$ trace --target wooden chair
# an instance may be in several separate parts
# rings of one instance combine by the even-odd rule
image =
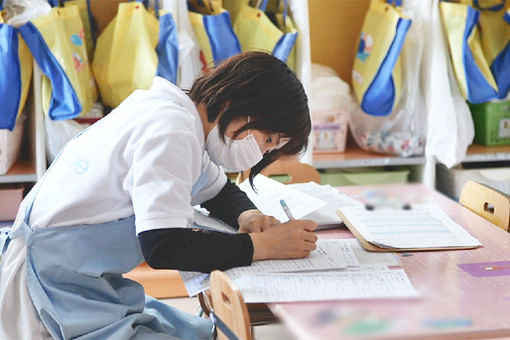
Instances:
[[[252,335],[250,323],[250,319],[247,308],[242,295],[240,291],[233,281],[223,272],[217,270],[212,272],[210,277],[211,295],[212,306],[214,311],[215,316],[219,317],[236,336],[242,340],[252,340]],[[218,326],[217,330],[218,340],[224,340],[228,338]]]
[[[303,183],[312,181],[320,184],[321,181],[319,172],[311,165],[294,160],[277,160],[264,169],[261,173],[266,176],[274,176],[285,175],[289,177],[289,180],[285,184],[299,183]],[[248,170],[241,173],[240,180],[242,181],[249,177],[250,170]]]
[[[123,276],[133,280],[141,284],[144,288],[146,294],[155,298],[165,298],[188,297],[188,294],[183,282],[177,270],[157,270],[152,268],[145,262],[144,262],[128,273]]]
[[[476,182],[470,181],[465,184],[461,192],[459,203],[480,216],[506,231],[510,231],[510,196],[497,190]]]

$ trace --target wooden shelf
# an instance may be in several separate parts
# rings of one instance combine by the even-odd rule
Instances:
[[[363,150],[353,143],[347,143],[347,145],[344,153],[322,154],[314,154],[313,159],[313,163],[314,167],[319,169],[336,168],[368,167],[383,166],[416,165],[421,165],[425,164],[425,156],[411,157],[402,157],[371,153]]]
[[[481,145],[474,144],[468,147],[467,154],[463,162],[481,162],[504,161],[510,161],[510,145],[502,146],[494,146],[490,147]]]
[[[0,183],[28,182],[37,182],[37,177],[35,165],[33,161],[29,159],[18,159],[8,172],[4,175],[0,175]]]

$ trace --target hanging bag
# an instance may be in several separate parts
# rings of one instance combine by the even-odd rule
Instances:
[[[93,70],[100,92],[103,103],[111,107],[116,107],[136,89],[149,89],[156,74],[176,84],[177,76],[178,54],[177,31],[173,19],[169,13],[159,15],[159,5],[156,1],[156,10],[151,14],[140,1],[119,4],[117,14],[98,38],[94,55]]]
[[[405,42],[400,51],[399,60],[402,76],[401,98],[389,115],[375,115],[364,112],[359,105],[351,112],[350,119],[351,132],[359,146],[364,149],[373,152],[396,155],[403,157],[423,154],[425,145],[427,111],[424,101],[420,84],[421,76],[421,66],[423,58],[424,44],[422,36],[424,29],[419,3],[413,2],[406,2],[402,9],[406,16],[412,19],[413,25],[407,30]]]
[[[238,38],[233,30],[229,12],[222,8],[220,1],[208,0],[188,0],[188,4],[190,11],[188,15],[201,49],[201,59],[203,66],[203,70],[206,71],[210,68],[218,65],[224,60],[241,52],[241,47]]]
[[[298,34],[288,13],[288,5],[287,0],[284,1],[284,8],[282,13],[273,13],[274,23],[265,12],[268,4],[268,0],[261,0],[259,7],[253,7],[248,4],[242,5],[234,23],[234,29],[239,38],[241,45],[243,51],[261,51],[272,54],[286,63],[291,55],[289,66],[295,67],[295,57],[291,54],[294,48]]]
[[[202,64],[200,60],[200,47],[190,22],[188,11],[187,0],[162,0],[162,9],[171,14],[175,22],[177,28],[178,50],[178,65],[177,84],[180,88],[190,90],[196,78],[202,74]]]
[[[6,129],[13,130],[17,119],[20,115],[24,107],[30,86],[33,61],[29,50],[19,33],[18,29],[3,22],[3,17],[0,11],[0,71],[2,69],[2,75],[0,79],[0,129]],[[0,10],[3,10],[0,3]]]
[[[81,21],[83,25],[83,34],[85,38],[85,42],[88,60],[91,61],[93,56],[93,52],[95,44],[97,31],[97,25],[92,14],[90,4],[90,0],[64,0],[63,3],[64,7],[72,6],[77,5],[79,10]]]
[[[498,89],[496,82],[492,74],[481,45],[479,22],[481,13],[469,5],[445,2],[440,2],[439,6],[441,13],[442,22],[447,36],[451,59],[458,85],[463,97],[472,103],[480,103],[488,101],[497,97]]]
[[[280,38],[272,52],[273,55],[279,59],[287,63],[287,64],[291,69],[295,70],[296,56],[296,45],[298,34],[297,30],[291,17],[290,17],[288,0],[278,0],[274,2],[272,11],[267,5],[265,12],[283,33],[282,37]],[[269,0],[263,0],[267,2],[269,6]]]
[[[497,98],[502,99],[506,97],[510,89],[510,23],[505,20],[505,9],[501,6],[494,6],[490,9],[481,11],[479,24],[481,32],[481,40],[482,48],[488,64],[497,85],[498,91]]]
[[[77,5],[65,7],[54,7],[48,15],[38,17],[20,27],[20,31],[44,75],[41,86],[43,106],[43,110],[52,120],[60,120],[71,119],[88,112],[97,98],[97,92],[89,66],[83,34],[83,28]]]
[[[391,1],[371,0],[369,8],[363,23],[352,73],[354,93],[364,112],[376,116],[385,116],[391,113],[400,100],[402,83],[401,74],[401,63],[399,57],[408,30],[411,24],[411,20],[404,18],[400,13],[401,0],[394,3],[398,6],[393,6]]]

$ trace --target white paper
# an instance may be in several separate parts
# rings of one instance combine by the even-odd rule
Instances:
[[[309,301],[378,298],[407,298],[418,297],[419,295],[412,285],[403,269],[396,270],[351,272],[353,271],[326,273],[274,274],[260,274],[235,278],[234,281],[241,291],[246,303]]]
[[[233,268],[225,271],[228,276],[232,278],[236,277],[247,276],[259,273],[286,272],[299,272],[325,270],[335,270],[347,268],[347,262],[344,253],[344,249],[339,246],[339,240],[317,240],[317,249],[310,254],[307,258],[288,260],[272,260],[256,261],[250,266]],[[193,272],[179,271],[190,297],[209,288],[209,283],[208,274]],[[349,253],[353,254],[352,249]]]
[[[243,181],[238,187],[245,192],[259,210],[266,215],[273,216],[282,222],[289,221],[280,204],[281,199],[285,200],[294,218],[298,219],[303,217],[323,206],[327,203],[324,201],[299,191],[281,183],[259,174],[254,179],[254,183],[257,193],[252,189],[248,180]]]
[[[319,239],[317,242],[317,250],[311,253],[308,258],[292,260],[276,260],[256,261],[250,266],[233,268],[224,272],[233,279],[252,275],[272,273],[294,273],[299,272],[303,273],[333,271],[362,271],[387,270],[389,266],[399,265],[399,259],[393,254],[370,253],[361,248],[356,239]],[[193,296],[205,290],[209,289],[209,275],[203,273],[179,271],[189,295]]]
[[[210,274],[198,272],[186,271],[178,271],[183,281],[189,296],[194,296],[201,292],[205,291],[205,290],[209,289],[210,285],[210,281],[209,280]]]
[[[316,243],[317,249],[311,253],[307,258],[298,259],[272,260],[266,260],[253,262],[251,266],[233,268],[225,271],[230,277],[246,274],[248,275],[257,273],[286,272],[299,272],[310,271],[329,270],[346,268],[347,264],[343,250],[339,245],[338,240],[318,240]]]
[[[468,233],[450,218],[435,204],[422,204],[414,206],[411,210],[385,209],[367,210],[362,207],[344,207],[340,209],[365,240],[381,247],[396,248],[426,248],[472,246],[481,246],[480,242]]]
[[[215,231],[226,233],[233,234],[237,233],[237,230],[218,219],[208,216],[204,210],[195,208],[194,217],[193,216],[194,222],[193,227],[196,228]]]
[[[337,211],[340,207],[351,206],[363,206],[362,202],[353,199],[334,188],[329,185],[320,185],[314,182],[310,182],[308,183],[299,183],[287,185],[291,188],[307,194],[314,197],[325,201],[327,204],[320,208],[301,218],[315,221],[319,227],[318,229],[326,229],[323,227],[333,227],[342,225],[342,219],[338,216]]]

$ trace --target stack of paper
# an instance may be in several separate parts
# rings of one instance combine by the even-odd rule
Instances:
[[[274,216],[282,222],[288,221],[287,217],[280,206],[279,201],[284,199],[295,218],[306,219],[312,220],[318,224],[317,230],[332,228],[342,225],[342,221],[336,212],[340,207],[355,206],[363,206],[362,203],[347,196],[329,185],[320,185],[314,182],[285,185],[259,174],[254,179],[256,193],[251,187],[248,180],[246,180],[238,186],[244,191],[257,207],[263,214]]]
[[[203,229],[208,230],[221,232],[231,234],[237,233],[237,230],[231,226],[218,219],[208,216],[208,212],[204,209],[197,207],[193,207],[195,208],[194,215],[193,228]]]
[[[387,209],[366,210],[362,207],[342,207],[340,211],[349,227],[354,234],[358,234],[366,241],[381,248],[401,249],[450,248],[465,248],[481,246],[480,242],[468,233],[443,212],[437,204],[421,204],[413,206],[411,210]]]
[[[280,204],[280,200],[285,200],[295,219],[299,219],[326,205],[326,202],[300,191],[261,175],[257,175],[254,179],[254,184],[257,191],[255,192],[250,185],[248,180],[243,181],[238,187],[244,191],[257,208],[266,215],[273,216],[282,222],[289,221]]]
[[[317,230],[321,230],[341,226],[343,222],[337,213],[337,210],[342,207],[353,206],[365,206],[362,202],[353,199],[346,195],[341,193],[335,188],[329,185],[320,185],[314,182],[307,183],[297,183],[288,185],[288,187],[322,200],[327,204],[310,213],[301,218],[315,221],[318,225]]]
[[[414,297],[419,296],[402,269],[391,270],[387,267],[400,265],[398,257],[390,253],[382,254],[370,253],[362,249],[356,239],[322,239],[317,241],[317,249],[308,258],[293,260],[271,260],[254,262],[251,266],[235,268],[225,271],[235,282],[243,294],[245,301],[250,303],[261,302],[279,302],[342,299]],[[180,272],[190,297],[209,288],[209,275],[195,272]]]
[[[418,293],[413,287],[403,269],[396,270],[354,271],[335,273],[331,272],[286,274],[257,274],[234,279],[241,292],[246,303],[264,302],[283,302],[329,300],[380,298],[402,298],[417,297]]]

